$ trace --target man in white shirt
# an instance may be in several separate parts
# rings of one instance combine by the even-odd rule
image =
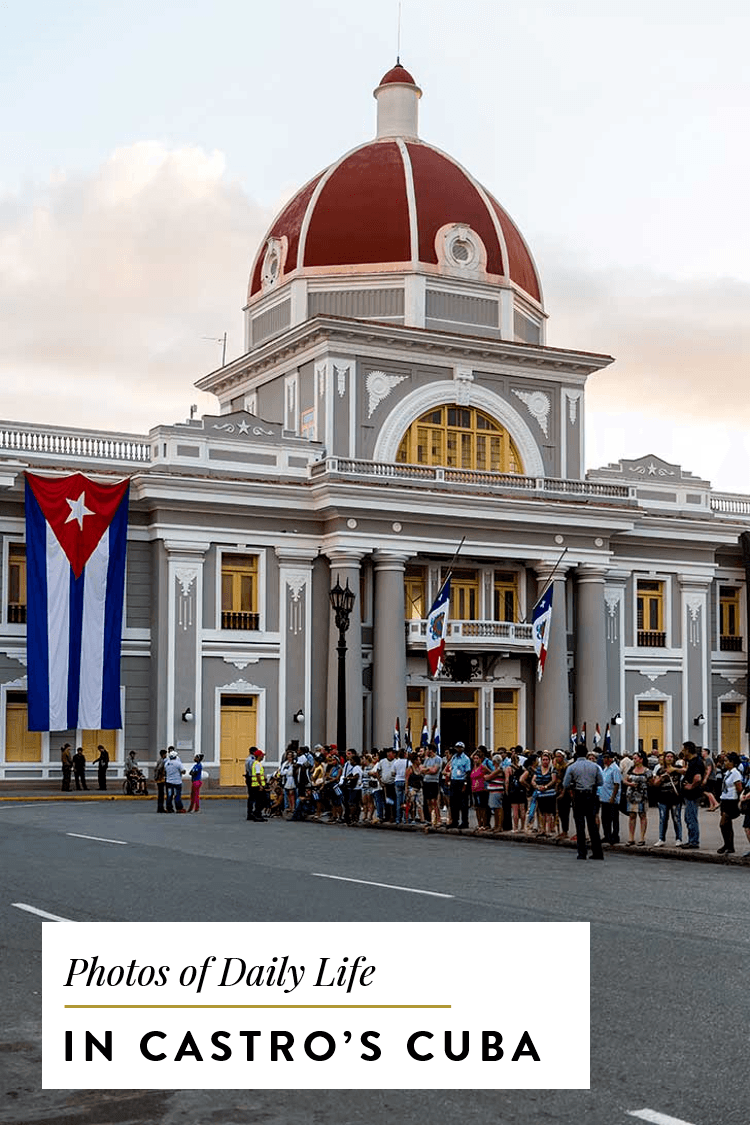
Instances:
[[[182,776],[186,773],[182,762],[174,748],[170,747],[168,751],[165,766],[165,775],[167,806],[166,812],[186,813],[181,800],[182,783]]]

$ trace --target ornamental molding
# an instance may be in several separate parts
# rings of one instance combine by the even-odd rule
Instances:
[[[732,690],[718,697],[718,702],[729,702],[742,703],[746,702],[746,696],[743,695],[734,690]]]
[[[291,571],[284,574],[285,580],[293,601],[298,602],[300,598],[302,591],[306,585],[309,577],[309,572],[299,571]]]
[[[692,621],[696,622],[699,612],[703,607],[705,600],[704,595],[699,593],[686,593],[684,599],[686,607],[690,614]]]
[[[458,366],[454,368],[454,380],[456,387],[456,403],[461,406],[470,406],[471,385],[474,381],[474,375],[471,368]]]
[[[667,674],[667,669],[661,669],[651,668],[649,669],[644,668],[640,669],[639,674],[648,679],[653,683],[657,679]]]
[[[23,666],[27,666],[27,650],[19,648],[6,648],[2,650],[8,658],[22,664]]]
[[[400,443],[409,426],[425,413],[439,406],[456,404],[456,379],[438,380],[413,390],[407,394],[394,405],[379,431],[373,455],[374,461],[395,462]],[[526,475],[543,478],[546,474],[539,446],[529,425],[512,404],[495,392],[474,382],[464,381],[464,386],[468,387],[468,400],[467,405],[484,412],[501,424],[508,432],[517,448]]]
[[[244,437],[265,435],[270,436],[274,436],[274,430],[263,427],[259,424],[252,424],[243,419],[237,423],[214,424],[211,429],[222,431],[230,435],[236,434]]]
[[[512,393],[524,402],[529,412],[536,420],[545,436],[548,437],[548,420],[551,407],[551,401],[548,395],[541,391],[527,392],[513,389]]]
[[[232,657],[226,656],[222,658],[224,663],[235,666],[238,670],[242,670],[251,664],[258,664],[260,659],[259,657],[246,656],[240,656]]]
[[[737,675],[733,675],[729,673],[722,673],[720,677],[732,684],[734,684],[745,679],[744,675],[739,674]]]
[[[8,690],[21,689],[26,690],[28,686],[28,676],[22,676],[3,685]]]
[[[350,361],[333,361],[333,372],[335,377],[336,387],[339,397],[343,398],[347,391],[347,376],[351,382],[353,363]]]
[[[368,418],[372,416],[378,405],[389,396],[394,387],[406,380],[407,376],[390,375],[381,370],[371,370],[366,377],[366,387],[368,394]]]
[[[182,597],[187,598],[190,596],[191,589],[193,582],[197,579],[199,571],[197,566],[175,566],[174,573],[175,578],[180,585]]]
[[[220,692],[225,691],[240,694],[265,691],[257,685],[250,683],[244,679],[239,679],[229,683],[219,686],[216,690]]]
[[[582,397],[582,392],[578,390],[574,391],[569,390],[565,390],[564,393],[568,403],[569,420],[571,425],[575,425],[577,418],[577,406]]]
[[[644,464],[633,466],[631,471],[636,474],[648,476],[665,477],[672,477],[676,475],[675,471],[667,468],[662,464],[658,464],[652,459],[648,464]]]
[[[317,393],[319,398],[324,398],[326,391],[326,379],[327,365],[325,361],[323,361],[315,364],[315,379],[317,387]]]
[[[635,700],[647,698],[659,699],[662,700],[670,698],[667,694],[654,687],[645,692],[634,696]]]

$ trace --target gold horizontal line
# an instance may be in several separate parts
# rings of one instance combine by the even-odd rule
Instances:
[[[162,1005],[150,1004],[66,1004],[63,1008],[70,1009],[229,1009],[352,1009],[358,1008],[369,1009],[451,1009],[451,1004],[221,1004],[166,1004]]]

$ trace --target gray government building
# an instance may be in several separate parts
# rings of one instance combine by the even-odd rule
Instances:
[[[244,354],[197,383],[217,398],[215,414],[133,435],[0,421],[0,514],[2,593],[0,628],[0,778],[58,777],[60,744],[106,745],[119,768],[130,749],[147,762],[166,744],[205,754],[205,763],[224,784],[241,784],[247,747],[256,742],[273,764],[291,738],[307,744],[336,742],[338,635],[328,597],[337,578],[356,592],[347,640],[346,699],[349,746],[390,745],[396,716],[418,736],[425,718],[440,727],[443,744],[567,746],[572,722],[613,726],[614,748],[666,748],[690,739],[718,750],[744,750],[747,697],[744,572],[737,537],[750,526],[750,497],[714,493],[709,483],[653,454],[585,472],[583,436],[586,382],[613,361],[610,356],[546,346],[546,312],[539,273],[523,237],[496,198],[453,159],[417,137],[419,87],[399,64],[377,86],[377,135],[311,178],[276,218],[249,267]],[[26,720],[26,583],[22,472],[85,473],[103,481],[132,478],[121,685],[123,730],[29,733]],[[466,541],[454,568],[446,666],[435,681],[429,678],[425,654],[426,616],[461,537]],[[554,609],[546,671],[539,684],[529,621],[534,601],[552,576]]]

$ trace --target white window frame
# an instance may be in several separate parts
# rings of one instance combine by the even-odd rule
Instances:
[[[254,637],[265,634],[266,628],[266,548],[255,548],[250,545],[239,545],[230,547],[225,545],[216,545],[216,570],[214,627],[221,636]],[[255,555],[258,559],[258,605],[259,625],[258,630],[223,630],[221,625],[222,603],[222,568],[224,555]]]

